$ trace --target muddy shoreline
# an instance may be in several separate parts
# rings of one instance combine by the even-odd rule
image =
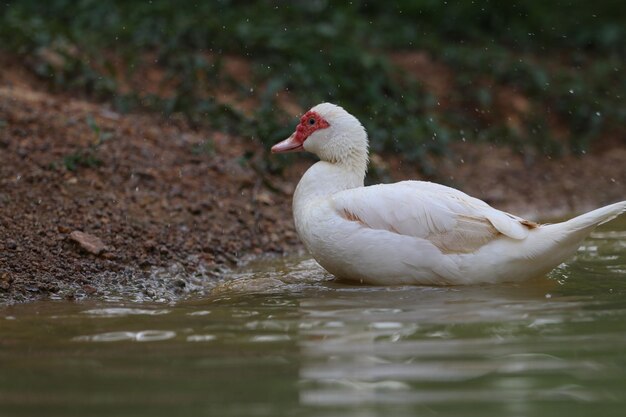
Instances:
[[[17,81],[0,74],[0,304],[30,301],[47,297],[71,299],[120,295],[129,299],[171,300],[200,292],[247,258],[266,254],[280,255],[302,251],[291,220],[291,193],[302,173],[313,161],[295,156],[293,162],[281,175],[271,175],[261,167],[266,150],[255,141],[188,125],[183,117],[164,118],[156,114],[117,114],[108,105],[50,93],[36,83]],[[452,158],[433,160],[439,171],[436,178],[423,178],[418,168],[396,156],[374,155],[369,177],[369,182],[427,179],[453,185],[500,208],[535,219],[564,216],[623,199],[626,193],[626,147],[614,141],[609,141],[583,157],[568,155],[554,160],[541,155],[530,158],[505,147],[459,143],[452,146]]]

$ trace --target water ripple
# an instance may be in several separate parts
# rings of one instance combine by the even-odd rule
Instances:
[[[148,316],[162,315],[170,313],[170,310],[163,309],[155,310],[146,309],[130,308],[117,307],[115,308],[109,308],[93,309],[84,311],[81,313],[96,317],[121,317],[133,315],[150,315]]]
[[[153,330],[138,331],[140,332],[123,331],[109,332],[92,335],[79,336],[74,338],[73,341],[86,342],[110,342],[127,341],[146,342],[161,341],[174,338],[177,333],[173,331]]]

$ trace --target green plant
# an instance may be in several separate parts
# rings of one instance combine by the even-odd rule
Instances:
[[[194,155],[207,155],[209,156],[215,154],[215,145],[212,139],[207,139],[199,143],[193,145],[190,152]]]
[[[491,140],[518,147],[521,142],[545,152],[560,153],[563,141],[555,141],[551,126],[559,122],[570,134],[566,146],[579,153],[609,129],[621,129],[626,119],[622,101],[626,91],[623,73],[626,54],[624,8],[613,7],[607,2],[570,1],[565,14],[560,3],[528,0],[484,3],[399,0],[393,4],[359,1],[340,3],[308,1],[283,2],[273,1],[246,2],[231,0],[175,4],[165,0],[138,2],[82,0],[53,0],[46,2],[24,0],[0,5],[0,47],[28,57],[34,71],[57,89],[69,89],[99,100],[109,100],[118,112],[142,108],[165,114],[183,113],[194,126],[204,124],[229,133],[249,137],[268,145],[283,137],[294,124],[277,97],[288,93],[303,110],[321,101],[334,101],[346,107],[366,125],[375,152],[398,151],[407,158],[425,163],[425,153],[446,153],[449,142],[463,137],[467,141]],[[447,67],[452,74],[446,97],[436,96],[409,72],[394,66],[388,55],[408,51],[427,51],[432,60]],[[521,127],[508,126],[498,98],[502,90],[513,91],[532,103],[519,117]],[[163,72],[163,93],[146,92],[141,83],[121,88],[145,62],[150,57],[149,65]],[[227,64],[231,57],[241,58],[250,69],[243,78],[231,72]],[[253,110],[243,111],[237,103],[253,99]]]
[[[85,122],[92,132],[94,136],[93,140],[89,144],[86,148],[77,150],[63,158],[63,166],[69,171],[75,172],[78,168],[83,167],[94,168],[102,165],[102,161],[97,154],[102,144],[113,136],[113,132],[103,131],[92,115],[88,115]]]
[[[80,167],[85,167],[94,168],[100,166],[102,162],[95,154],[94,149],[88,149],[77,151],[68,155],[63,158],[63,166],[69,171],[75,172]]]

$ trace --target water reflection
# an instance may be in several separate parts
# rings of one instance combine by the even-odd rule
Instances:
[[[299,374],[301,384],[300,401],[306,405],[338,405],[459,402],[472,401],[507,401],[546,394],[539,383],[542,375],[558,372],[602,372],[602,365],[566,360],[554,354],[541,353],[553,342],[544,341],[529,352],[522,333],[531,334],[542,319],[544,325],[561,323],[562,318],[550,316],[554,310],[558,316],[563,314],[563,308],[575,310],[577,303],[569,302],[567,306],[546,300],[544,290],[539,287],[524,288],[511,286],[464,289],[401,288],[382,290],[357,291],[340,289],[332,296],[300,299],[299,309],[302,315],[299,343],[303,361]],[[595,395],[578,387],[574,390],[579,397],[591,398]],[[526,374],[525,383],[510,384],[510,378]],[[555,392],[571,392],[569,388],[555,386]],[[494,388],[503,395],[493,398]],[[486,390],[485,381],[495,384]]]

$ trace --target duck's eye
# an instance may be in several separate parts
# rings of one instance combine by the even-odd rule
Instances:
[[[317,121],[313,118],[311,118],[308,120],[308,124],[310,125],[314,125],[316,122]]]

